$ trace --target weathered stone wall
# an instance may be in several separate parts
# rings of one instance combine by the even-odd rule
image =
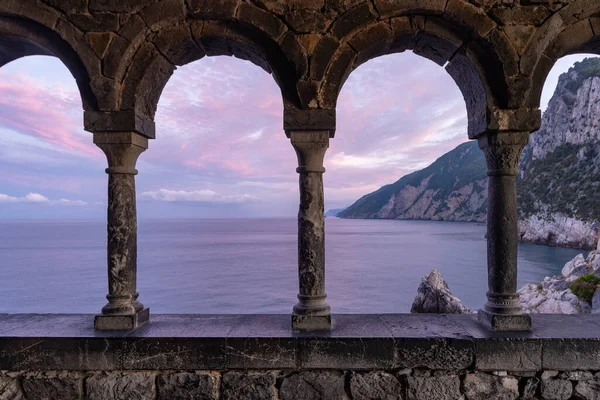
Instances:
[[[512,333],[494,333],[482,328],[475,315],[437,314],[388,314],[384,315],[332,315],[333,328],[331,332],[311,333],[290,331],[287,315],[178,315],[155,315],[152,322],[133,332],[105,332],[92,330],[93,315],[0,315],[0,400],[53,399],[128,400],[182,399],[355,400],[400,399],[435,400],[564,399],[591,400],[600,397],[600,316],[534,315],[532,332]]]
[[[33,54],[54,54],[65,63],[77,80],[86,110],[86,128],[93,131],[123,131],[124,126],[153,138],[153,118],[162,89],[177,66],[212,55],[230,55],[249,60],[272,74],[280,87],[289,121],[303,121],[302,129],[307,129],[306,118],[295,119],[293,115],[302,110],[334,110],[341,86],[352,70],[365,61],[380,55],[410,50],[446,67],[464,95],[468,110],[470,136],[475,137],[487,129],[509,128],[516,122],[539,127],[537,111],[543,82],[554,61],[568,53],[600,51],[600,3],[593,0],[294,0],[3,0],[0,4],[0,66],[17,58]],[[314,121],[332,114],[322,113]]]
[[[589,400],[597,399],[600,394],[600,371],[564,371],[548,370],[535,373],[513,373],[505,371],[481,372],[469,370],[454,371],[418,369],[364,371],[338,370],[285,371],[277,370],[239,371],[121,371],[100,372],[46,371],[20,371],[14,372],[0,371],[0,399],[57,400],[71,399],[112,400],[150,399],[163,400],[195,399],[218,400],[402,400],[484,400],[493,399],[514,400],[519,399],[566,400],[570,399]]]

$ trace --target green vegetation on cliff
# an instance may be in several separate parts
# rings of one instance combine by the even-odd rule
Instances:
[[[535,159],[528,164],[526,173],[517,185],[520,217],[526,218],[537,214],[539,219],[554,213],[562,213],[572,218],[576,218],[583,221],[597,221],[600,217],[600,161],[600,144],[578,144],[566,143],[561,145],[541,159]]]

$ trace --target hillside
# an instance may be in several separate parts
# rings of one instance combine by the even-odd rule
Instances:
[[[578,63],[560,78],[555,92],[543,117],[542,128],[533,134],[524,151],[519,168],[518,185],[520,236],[523,241],[584,248],[595,248],[600,232],[600,114],[600,58],[591,58]],[[417,171],[362,197],[338,215],[343,218],[415,219],[482,222],[486,220],[487,193],[487,180],[484,154],[473,141],[461,145],[445,154],[423,170]]]

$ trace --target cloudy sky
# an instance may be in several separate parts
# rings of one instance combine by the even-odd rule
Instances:
[[[297,212],[298,192],[295,154],[282,129],[282,105],[278,88],[271,76],[249,62],[229,57],[204,58],[177,70],[163,93],[156,117],[157,137],[139,159],[137,183],[139,218],[294,216]],[[354,71],[343,88],[338,105],[338,128],[326,156],[325,193],[326,209],[348,206],[361,196],[396,180],[406,173],[422,168],[467,139],[465,105],[459,90],[448,74],[432,62],[408,52],[371,60]],[[68,70],[56,59],[48,57],[28,57],[8,64],[0,71],[0,219],[19,218],[105,218],[107,177],[104,171],[106,163],[103,153],[92,144],[92,135],[82,130],[82,108],[76,85]],[[543,99],[544,108],[553,92],[559,75],[585,56],[569,56],[559,61],[546,82]]]

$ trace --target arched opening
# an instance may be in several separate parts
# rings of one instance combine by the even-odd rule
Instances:
[[[70,72],[78,87],[81,100],[84,109],[97,109],[98,102],[90,85],[90,74],[86,65],[70,44],[66,42],[53,30],[26,18],[0,14],[0,67],[23,57],[40,55],[57,57]],[[90,50],[84,46],[79,46],[79,50],[83,54]]]
[[[82,103],[80,92],[71,72],[58,58],[46,56],[28,56],[12,61],[4,57],[0,75],[0,197],[0,293],[5,300],[0,307],[0,312],[17,313],[89,313],[97,310],[98,298],[89,293],[103,293],[106,279],[105,215],[106,211],[105,162],[102,153],[93,145],[91,135],[82,129]],[[7,56],[6,47],[2,47],[2,55]],[[14,50],[27,50],[27,47],[18,47]]]
[[[434,268],[439,270],[449,285],[452,292],[474,311],[484,305],[487,276],[486,263],[485,225],[487,206],[487,169],[484,155],[474,141],[467,142],[467,117],[463,96],[450,76],[438,66],[414,54],[404,53],[379,57],[366,62],[349,75],[338,100],[338,130],[327,154],[326,195],[326,208],[341,208],[353,204],[339,219],[327,219],[327,275],[329,302],[339,312],[409,312],[421,279]],[[519,254],[519,284],[529,283],[526,279],[542,280],[547,272],[561,267],[574,253],[568,249],[551,250],[535,246]],[[544,271],[540,270],[540,259],[544,260]]]
[[[292,217],[297,210],[298,189],[295,154],[282,129],[283,109],[280,90],[271,75],[249,62],[231,57],[207,57],[179,68],[173,75],[162,93],[156,116],[157,139],[151,142],[148,151],[139,158],[137,183],[139,222],[138,286],[143,303],[159,313],[289,313],[293,305],[297,282],[297,223]]]
[[[581,252],[585,259],[589,250],[596,249],[600,236],[600,200],[597,194],[600,187],[600,137],[598,132],[600,109],[600,58],[593,54],[583,54],[562,56],[548,73],[541,99],[541,107],[544,111],[540,130],[533,133],[521,159],[518,181],[519,215],[519,232],[522,241],[574,248],[571,259]],[[559,296],[561,292],[567,290],[570,281],[594,271],[590,261],[587,269],[582,267],[586,262],[582,260],[577,271],[567,268],[563,269],[564,264],[547,274],[550,278],[540,283],[539,287],[524,291],[528,294],[526,305],[534,311],[545,313],[562,312],[572,312],[577,309],[561,303]]]

